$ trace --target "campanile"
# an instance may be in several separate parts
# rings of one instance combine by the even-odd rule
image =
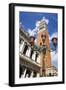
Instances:
[[[43,53],[42,51],[40,54],[40,62],[41,66],[40,73],[41,76],[47,76],[49,72],[49,70],[47,69],[51,68],[51,55],[48,49],[49,47],[50,49],[49,38],[48,27],[48,23],[47,25],[46,21],[42,20],[40,21],[39,22],[39,23],[37,35],[37,43],[39,47],[43,47],[42,46],[46,47],[46,48]]]

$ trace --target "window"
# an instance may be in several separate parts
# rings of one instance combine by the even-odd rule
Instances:
[[[29,70],[27,70],[25,76],[26,77],[30,77],[31,73],[31,71]]]
[[[30,58],[32,58],[33,53],[34,53],[32,49],[31,50]]]
[[[36,77],[37,76],[36,72],[34,72],[33,77]]]
[[[25,46],[24,49],[23,54],[26,54],[27,48],[28,50],[28,46],[25,42]]]
[[[52,76],[50,72],[49,75],[50,76]]]
[[[38,53],[36,52],[35,62],[36,60],[37,62]]]
[[[19,76],[21,79],[21,74],[22,76],[24,69],[23,71],[23,66],[20,65],[19,70],[20,68]]]

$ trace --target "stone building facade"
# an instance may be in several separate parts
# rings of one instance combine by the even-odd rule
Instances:
[[[20,73],[19,77],[25,78],[28,77],[39,77],[40,75],[40,56],[38,52],[39,51],[34,51],[31,46],[29,42],[30,41],[30,37],[29,37],[28,33],[24,32],[25,31],[21,28],[20,27],[19,41],[19,45],[20,43],[19,48],[20,48],[19,52],[20,66]]]

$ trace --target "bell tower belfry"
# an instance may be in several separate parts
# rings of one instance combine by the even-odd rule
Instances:
[[[39,22],[39,23],[37,35],[37,43],[39,47],[42,47],[43,45],[47,47],[48,48],[50,48],[49,40],[48,27],[48,23],[47,25],[46,21],[42,20],[40,21]],[[40,62],[41,66],[40,73],[41,76],[50,76],[48,75],[49,71],[48,73],[49,70],[47,69],[51,68],[51,55],[49,51],[48,50],[44,50],[44,54],[42,51],[40,57],[41,57]]]

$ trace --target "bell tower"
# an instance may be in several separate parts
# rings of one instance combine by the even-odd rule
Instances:
[[[41,67],[40,72],[40,76],[48,76],[48,69],[51,68],[51,55],[49,51],[46,49],[49,48],[50,48],[49,39],[48,29],[48,25],[45,20],[43,20],[39,21],[39,22],[37,36],[37,43],[39,47],[43,47],[41,46],[45,45],[43,46],[47,48],[44,50],[44,53],[42,50],[40,57],[41,57],[40,61]]]

